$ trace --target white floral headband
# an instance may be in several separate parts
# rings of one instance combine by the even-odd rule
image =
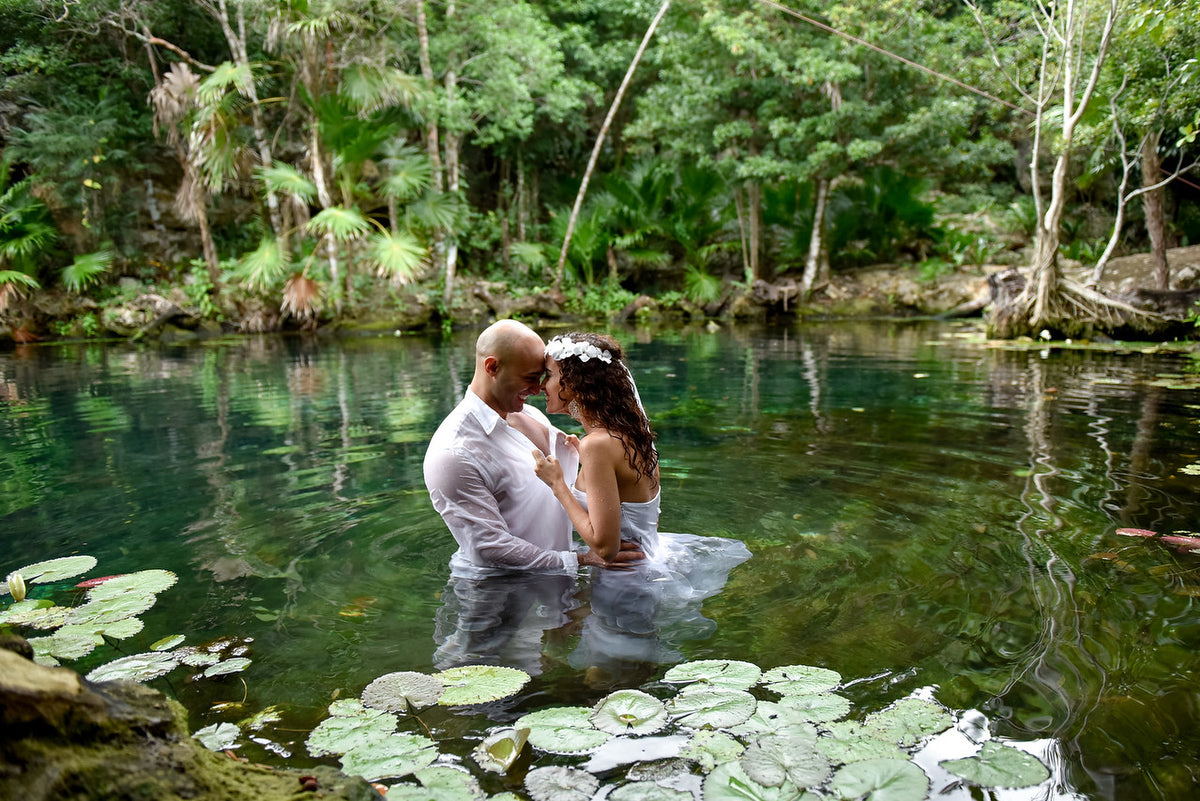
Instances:
[[[607,364],[612,364],[612,353],[606,349],[602,350],[595,345],[585,341],[574,341],[564,334],[554,338],[546,345],[545,354],[556,361],[561,361],[569,357],[577,357],[582,362],[586,362],[592,359],[597,359]]]

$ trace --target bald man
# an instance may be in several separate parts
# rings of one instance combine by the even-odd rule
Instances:
[[[555,428],[538,408],[526,404],[527,398],[542,392],[545,346],[540,336],[519,321],[501,320],[488,327],[476,340],[474,377],[463,399],[441,424],[430,441],[424,461],[424,479],[434,506],[447,525],[459,546],[450,563],[453,575],[484,576],[507,570],[531,570],[574,573],[579,564],[604,565],[590,550],[578,555],[572,547],[570,520],[562,506],[535,473],[531,445],[536,444],[544,452],[553,452],[563,465],[565,476],[572,481],[578,469],[578,456],[563,433]],[[618,553],[618,562],[642,558],[639,551]],[[509,415],[519,415],[519,425],[509,425]]]

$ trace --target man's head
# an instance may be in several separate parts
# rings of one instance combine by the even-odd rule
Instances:
[[[540,336],[523,324],[514,320],[500,320],[483,331],[476,342],[476,364],[471,389],[503,418],[512,412],[521,411],[527,397],[539,394],[542,390],[545,345]]]

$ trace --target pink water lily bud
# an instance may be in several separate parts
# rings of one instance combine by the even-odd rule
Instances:
[[[19,572],[14,572],[8,575],[7,580],[9,590],[14,600],[18,602],[24,600],[26,596],[26,586],[23,578]]]

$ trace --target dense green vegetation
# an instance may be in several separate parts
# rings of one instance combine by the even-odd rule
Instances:
[[[982,261],[1033,267],[1025,326],[1055,325],[1080,309],[1052,301],[1064,279],[1056,261],[1065,256],[1092,266],[1095,283],[1112,255],[1150,249],[1161,262],[1159,289],[1170,286],[1167,246],[1200,242],[1200,190],[1186,180],[1200,128],[1200,1],[1074,0],[1052,10],[1021,2],[966,4],[921,0],[836,4],[750,0],[685,0],[669,5],[617,106],[612,103],[660,2],[598,0],[379,2],[368,0],[97,0],[88,3],[0,0],[0,317],[15,333],[38,334],[37,294],[61,290],[80,301],[73,325],[45,333],[102,333],[101,307],[155,291],[208,317],[262,330],[422,305],[434,321],[463,314],[464,284],[502,281],[512,297],[553,293],[570,311],[595,312],[622,306],[639,293],[714,307],[756,281],[795,277],[804,296],[835,272],[866,264],[918,265],[925,275]],[[614,111],[578,219],[570,212],[609,108]]]

